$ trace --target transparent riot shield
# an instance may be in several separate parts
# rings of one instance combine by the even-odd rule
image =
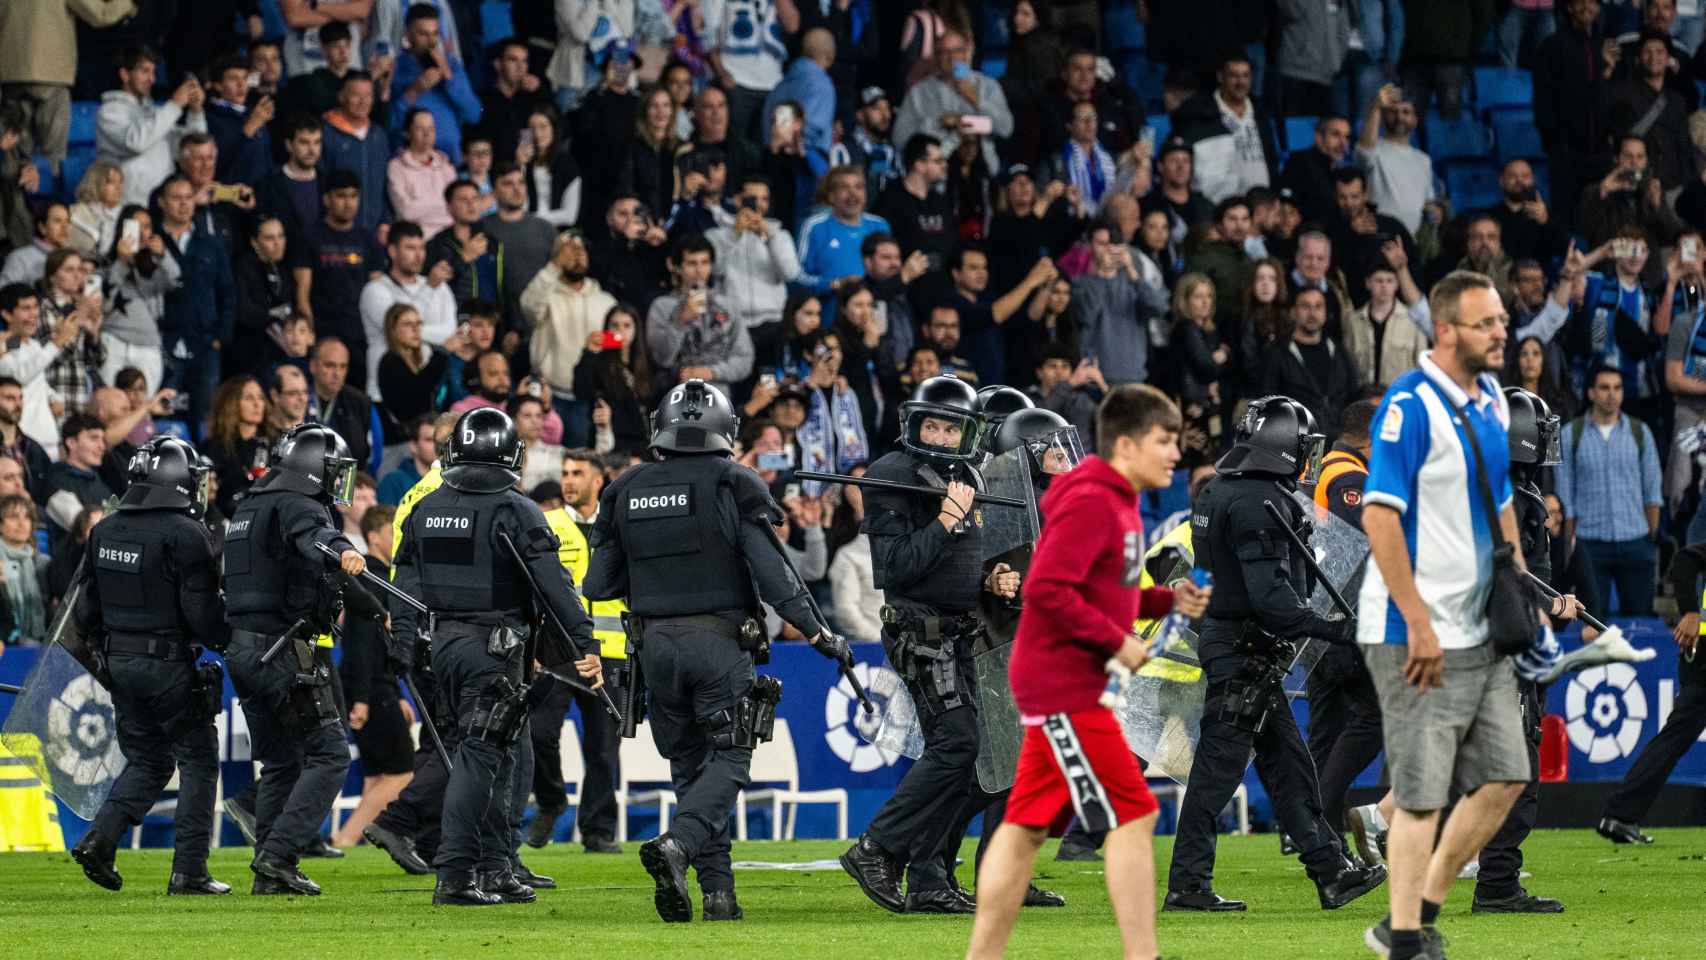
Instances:
[[[861,737],[882,750],[914,759],[921,757],[924,749],[924,740],[916,706],[903,682],[890,671],[885,671],[886,675],[894,678],[893,684],[874,684],[867,689],[867,695],[874,701],[875,713],[868,714],[861,710],[854,711],[854,724]]]
[[[0,733],[0,742],[11,754],[24,759],[57,798],[81,818],[92,821],[126,764],[118,743],[114,707],[108,691],[57,641],[46,646],[25,680]]]
[[[1024,502],[1024,507],[1009,507],[986,503],[977,504],[974,509],[981,514],[984,558],[993,558],[1021,546],[1034,545],[1040,530],[1036,491],[1033,484],[1027,451],[1021,447],[990,459],[980,470],[984,483],[983,493],[1015,499]]]
[[[974,657],[980,725],[980,746],[976,761],[979,783],[986,792],[996,793],[1009,789],[1014,781],[1018,757],[1024,736],[1019,710],[1013,700],[1008,672],[1013,643],[1010,637],[1003,641],[998,640],[989,649],[978,652]]]

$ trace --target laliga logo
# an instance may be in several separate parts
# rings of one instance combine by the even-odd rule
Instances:
[[[67,684],[48,707],[48,729],[52,743],[44,746],[50,754],[54,766],[80,786],[89,786],[107,780],[124,762],[115,734],[113,705],[108,693],[89,674],[82,674]]]
[[[827,691],[825,703],[826,741],[836,756],[848,764],[854,773],[870,772],[894,764],[900,755],[868,742],[854,728],[874,727],[881,722],[889,698],[905,687],[895,672],[887,667],[858,663],[852,669],[872,701],[876,712],[868,717],[859,706],[849,683],[843,677]]]
[[[1566,695],[1567,734],[1572,745],[1594,763],[1604,763],[1627,757],[1634,752],[1648,709],[1644,692],[1637,681],[1637,670],[1623,662],[1583,670],[1572,679]]]

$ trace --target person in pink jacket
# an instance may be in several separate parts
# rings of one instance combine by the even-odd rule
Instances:
[[[457,172],[447,155],[435,148],[436,128],[433,115],[423,107],[409,112],[405,123],[406,145],[387,165],[387,188],[396,218],[419,223],[428,239],[453,223],[445,199],[445,189],[457,179]]]

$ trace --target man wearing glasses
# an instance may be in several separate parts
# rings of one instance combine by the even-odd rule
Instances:
[[[1439,281],[1430,294],[1436,346],[1390,387],[1375,418],[1362,521],[1373,559],[1360,594],[1358,636],[1385,718],[1385,748],[1397,810],[1389,831],[1390,915],[1364,934],[1370,950],[1397,959],[1444,956],[1435,921],[1459,870],[1495,832],[1531,774],[1518,704],[1516,676],[1508,658],[1497,656],[1488,638],[1487,604],[1493,569],[1494,522],[1521,556],[1509,474],[1507,439],[1508,408],[1493,372],[1503,367],[1507,317],[1490,277],[1459,270]],[[1461,796],[1435,844],[1437,821],[1454,790]],[[1479,484],[1486,482],[1499,515],[1489,516]],[[1458,426],[1458,409],[1473,438]]]

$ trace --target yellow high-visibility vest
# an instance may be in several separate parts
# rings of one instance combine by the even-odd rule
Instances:
[[[566,507],[544,513],[547,521],[560,541],[559,559],[579,589],[590,567],[591,551],[587,539]],[[622,628],[621,615],[629,610],[621,600],[592,601],[583,595],[581,600],[593,622],[593,633],[600,645],[600,656],[609,659],[625,659],[626,636]]]
[[[1141,589],[1157,586],[1147,567],[1147,561],[1158,555],[1167,548],[1173,546],[1182,547],[1187,557],[1194,560],[1191,535],[1191,525],[1187,518],[1149,548],[1144,555],[1145,565],[1140,574],[1139,585]],[[1141,636],[1147,636],[1154,628],[1158,621],[1140,618],[1135,623],[1137,631]]]
[[[393,536],[392,555],[388,560],[392,567],[391,576],[395,578],[395,558],[402,544],[404,524],[420,500],[440,487],[443,482],[441,469],[436,463],[426,475],[407,491],[399,503],[393,523]]]

